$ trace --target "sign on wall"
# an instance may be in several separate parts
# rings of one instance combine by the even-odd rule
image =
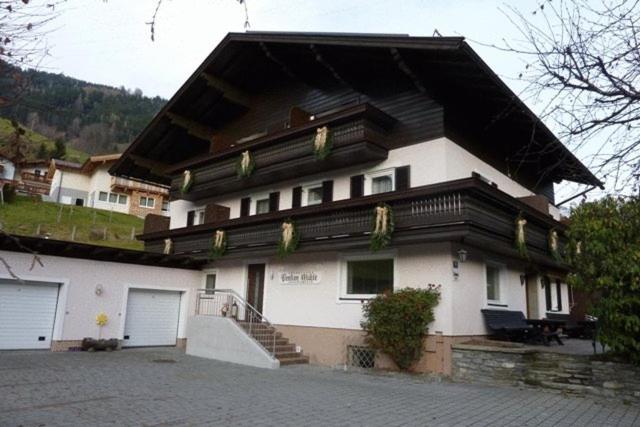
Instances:
[[[277,279],[280,285],[308,285],[319,284],[321,280],[321,276],[320,272],[316,271],[298,271],[294,272],[290,271],[281,271],[277,273]]]

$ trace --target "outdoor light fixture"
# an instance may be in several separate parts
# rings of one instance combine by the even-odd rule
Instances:
[[[102,295],[103,291],[103,286],[101,284],[97,284],[94,291],[97,296],[98,296]]]
[[[463,249],[461,249],[457,252],[460,263],[464,263],[467,259],[467,251]]]
[[[236,302],[237,301],[234,301],[231,307],[231,316],[232,318],[237,320],[238,312],[238,306]]]
[[[525,274],[520,274],[520,278],[521,286],[524,286],[526,282],[527,278],[527,275]]]

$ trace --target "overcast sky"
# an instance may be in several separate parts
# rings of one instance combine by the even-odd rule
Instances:
[[[63,5],[48,42],[51,56],[43,63],[47,70],[98,83],[142,89],[146,95],[170,98],[227,32],[244,31],[244,8],[235,0],[164,0],[157,17],[156,42],[151,42],[148,22],[152,16],[158,0],[70,0]],[[514,78],[524,67],[523,59],[481,44],[500,44],[503,38],[512,42],[520,38],[518,32],[505,15],[505,1],[484,0],[246,0],[252,30],[405,33],[415,36],[431,36],[436,29],[444,36],[463,36],[489,65],[518,94],[524,87]],[[514,3],[525,13],[537,7],[534,0],[519,0]],[[561,191],[561,196],[575,191],[575,186]]]

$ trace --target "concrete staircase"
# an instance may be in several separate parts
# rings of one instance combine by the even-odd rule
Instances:
[[[266,350],[270,352],[274,351],[274,355],[279,361],[281,366],[299,364],[309,364],[309,357],[296,350],[296,344],[291,342],[272,326],[259,323],[254,323],[238,321],[238,325],[249,335],[262,345]]]

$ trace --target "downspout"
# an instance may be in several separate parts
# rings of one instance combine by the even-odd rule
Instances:
[[[62,169],[60,169],[60,177],[57,195],[56,198],[56,202],[59,203],[60,203],[60,196],[62,188],[63,179],[64,173]]]

